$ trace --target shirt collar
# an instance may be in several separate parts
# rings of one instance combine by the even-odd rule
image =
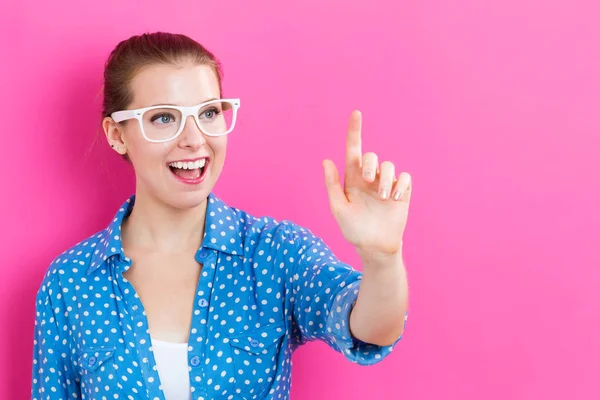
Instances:
[[[202,247],[208,248],[234,255],[244,255],[244,246],[239,222],[243,222],[238,210],[230,207],[212,193],[209,193],[204,234]],[[135,201],[135,195],[131,195],[123,204],[115,215],[111,223],[103,230],[96,235],[96,246],[87,273],[90,274],[100,267],[107,259],[116,256],[128,262],[129,258],[125,256],[120,235],[123,221],[132,211]]]

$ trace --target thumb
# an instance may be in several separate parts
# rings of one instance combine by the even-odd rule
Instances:
[[[338,207],[345,205],[347,203],[347,199],[344,192],[340,182],[339,174],[337,168],[333,162],[329,160],[324,160],[323,164],[325,179],[325,184],[327,189],[330,205],[332,211],[338,209]]]

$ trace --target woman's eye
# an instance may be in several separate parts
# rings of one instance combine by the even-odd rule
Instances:
[[[202,112],[200,116],[201,118],[212,119],[216,117],[219,113],[219,111],[215,109],[210,109]]]
[[[174,119],[172,115],[168,114],[158,114],[152,118],[152,122],[158,122],[162,124],[167,124],[171,122],[173,122]]]

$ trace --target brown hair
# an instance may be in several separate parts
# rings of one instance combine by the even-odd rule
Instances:
[[[216,57],[202,45],[185,35],[161,32],[156,32],[133,36],[119,43],[111,53],[105,65],[104,74],[103,103],[102,118],[107,117],[114,112],[126,109],[133,100],[133,94],[130,88],[130,84],[136,73],[144,67],[157,64],[176,64],[188,62],[200,65],[209,65],[216,74],[221,92],[222,69],[220,63]]]

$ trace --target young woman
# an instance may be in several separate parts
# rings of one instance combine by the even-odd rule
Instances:
[[[157,33],[131,37],[115,47],[105,66],[103,126],[109,145],[132,164],[136,178],[136,191],[117,212],[109,226],[58,256],[49,268],[37,296],[32,395],[33,399],[289,399],[292,352],[310,340],[322,340],[357,364],[370,365],[385,358],[402,335],[406,317],[408,290],[402,255],[402,241],[411,195],[411,179],[407,173],[396,175],[393,163],[379,161],[374,153],[361,154],[361,113],[352,112],[348,129],[344,186],[332,161],[324,161],[325,180],[333,214],[346,240],[356,248],[362,262],[362,273],[339,261],[318,237],[292,222],[257,217],[228,206],[212,193],[224,165],[228,134],[234,129],[241,100],[222,97],[220,64],[211,52],[184,35]]]

